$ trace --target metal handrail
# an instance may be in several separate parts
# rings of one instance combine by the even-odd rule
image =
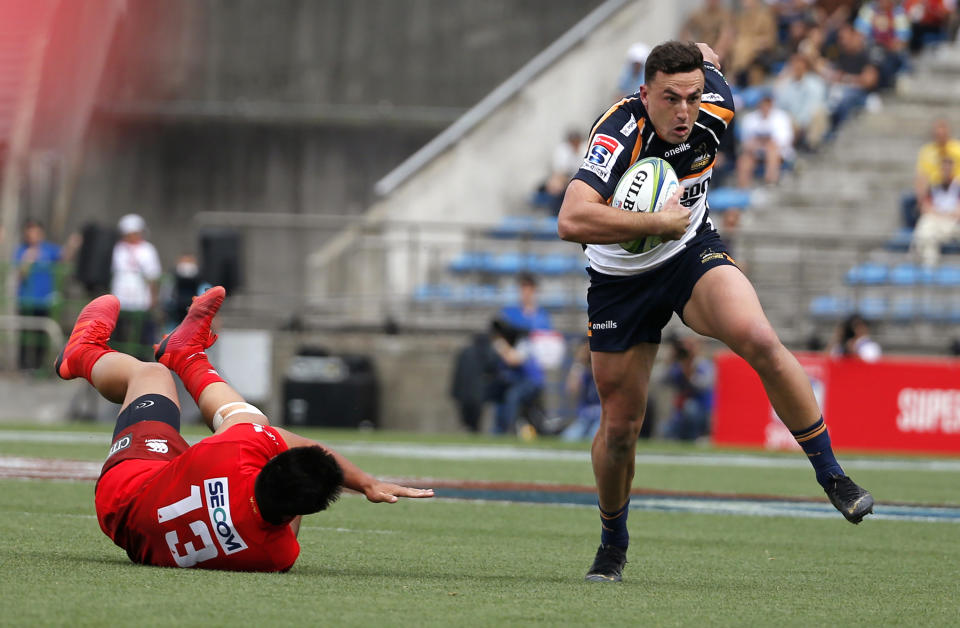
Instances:
[[[49,338],[52,347],[59,347],[63,345],[64,341],[64,335],[58,323],[51,317],[18,315],[10,315],[0,314],[0,327],[17,331],[38,331],[46,333]]]
[[[378,181],[373,188],[378,196],[387,195],[414,174],[461,139],[473,128],[516,94],[557,59],[583,40],[612,15],[623,7],[630,0],[607,0],[518,70],[442,132]]]

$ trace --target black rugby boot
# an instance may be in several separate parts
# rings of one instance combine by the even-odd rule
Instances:
[[[585,576],[585,581],[598,582],[620,582],[622,579],[622,571],[625,564],[627,562],[625,549],[612,545],[600,545],[597,551],[593,564]]]
[[[843,515],[849,521],[854,524],[859,524],[866,515],[872,513],[874,502],[872,495],[866,490],[860,487],[847,476],[843,475],[831,475],[828,484],[824,489],[831,502]]]

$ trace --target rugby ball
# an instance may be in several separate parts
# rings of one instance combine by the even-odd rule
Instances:
[[[661,210],[665,202],[674,192],[679,184],[679,180],[672,166],[666,161],[658,157],[649,157],[639,160],[629,167],[617,184],[610,203],[612,207],[626,211],[643,212],[656,212]],[[646,253],[662,243],[660,236],[647,236],[629,242],[619,243],[622,248],[632,253]]]

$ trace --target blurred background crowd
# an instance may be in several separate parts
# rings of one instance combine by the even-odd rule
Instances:
[[[674,3],[592,1],[466,3],[284,0],[267,10],[259,2],[114,0],[84,2],[0,0],[4,36],[0,45],[0,163],[3,169],[4,325],[0,333],[4,378],[41,386],[51,380],[53,359],[80,305],[109,290],[123,305],[114,346],[149,360],[154,342],[179,321],[193,296],[210,285],[226,285],[224,349],[251,378],[243,392],[289,422],[591,438],[600,420],[585,342],[585,262],[576,247],[556,241],[555,220],[566,184],[581,163],[590,123],[610,104],[639,90],[649,50],[667,36],[709,43],[717,51],[737,102],[737,117],[718,160],[708,199],[716,222],[790,347],[875,361],[883,351],[950,354],[960,338],[960,267],[951,262],[960,249],[960,141],[955,137],[958,10],[953,0],[692,0]],[[714,377],[711,346],[674,325],[663,349],[644,435],[695,441],[709,436]],[[76,413],[76,403],[64,403],[60,418]]]

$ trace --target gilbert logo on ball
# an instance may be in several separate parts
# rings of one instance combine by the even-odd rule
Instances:
[[[666,200],[672,195],[679,184],[675,171],[669,163],[659,157],[649,157],[637,161],[623,175],[617,185],[610,203],[612,207],[634,212],[656,212],[661,210]],[[632,253],[640,254],[648,252],[662,243],[660,236],[648,236],[619,244],[623,249]]]

